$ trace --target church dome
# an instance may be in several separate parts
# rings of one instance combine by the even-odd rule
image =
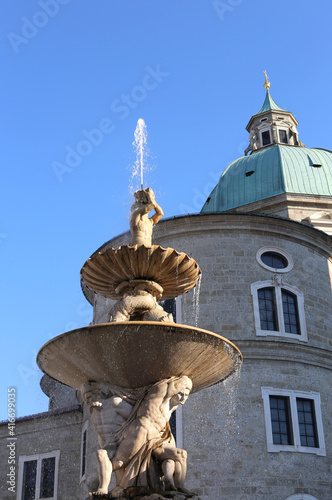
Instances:
[[[269,213],[302,220],[305,215],[311,215],[316,211],[315,216],[323,217],[327,214],[318,213],[317,209],[328,209],[330,218],[332,190],[332,151],[321,148],[308,148],[299,140],[297,128],[298,122],[291,112],[285,110],[276,104],[270,93],[270,83],[264,70],[266,95],[263,105],[257,113],[251,117],[246,128],[249,133],[249,144],[245,151],[245,156],[238,159],[229,165],[221,176],[219,182],[207,199],[200,213],[221,212],[238,209],[242,211],[244,206],[251,205],[250,211],[259,211],[256,213]],[[302,197],[302,210],[295,212],[290,209],[289,196]],[[284,199],[284,205],[280,205],[280,194]],[[279,199],[270,200],[279,195]],[[274,203],[276,208],[270,209]]]
[[[230,164],[222,174],[218,183],[207,199],[202,209],[202,213],[222,212],[229,210],[285,193],[294,194],[324,196],[332,196],[332,151],[321,148],[308,148],[278,144],[255,151],[249,156],[241,157]]]

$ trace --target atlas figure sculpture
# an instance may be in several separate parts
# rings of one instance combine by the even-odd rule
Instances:
[[[175,441],[170,430],[169,420],[173,411],[180,405],[184,404],[188,397],[192,388],[192,381],[186,376],[182,376],[160,381],[146,388],[130,390],[126,390],[93,382],[86,383],[81,389],[84,401],[89,408],[91,419],[97,434],[100,448],[97,453],[99,484],[98,490],[92,494],[96,496],[102,496],[107,494],[113,471],[116,477],[116,485],[112,492],[112,498],[119,498],[123,496],[125,488],[132,486],[148,486],[155,491],[180,491],[184,493],[190,493],[184,488],[187,466],[187,455],[185,451],[176,447]]]

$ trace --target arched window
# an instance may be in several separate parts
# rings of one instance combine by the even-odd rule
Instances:
[[[281,277],[276,275],[274,280],[269,280],[255,283],[251,285],[251,291],[253,299],[254,314],[256,334],[262,336],[274,335],[275,336],[283,336],[300,340],[307,341],[307,336],[304,313],[304,305],[303,294],[297,288],[290,285],[282,283]]]
[[[286,498],[285,500],[318,500],[317,498],[307,494],[296,494]]]

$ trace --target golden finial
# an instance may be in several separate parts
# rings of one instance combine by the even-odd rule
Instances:
[[[265,87],[268,92],[271,85],[269,81],[268,82],[268,77],[266,71],[263,71],[264,75],[265,73],[265,78],[264,87]]]

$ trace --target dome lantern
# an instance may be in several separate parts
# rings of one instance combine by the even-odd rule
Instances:
[[[252,116],[246,128],[249,133],[249,144],[244,153],[246,155],[251,152],[251,154],[258,150],[275,144],[279,144],[302,147],[306,147],[298,138],[298,134],[297,129],[298,123],[292,113],[283,109],[276,104],[271,95],[269,90],[271,85],[267,76],[266,71],[264,71],[265,77],[264,87],[266,88],[266,96],[262,107],[256,114]]]

